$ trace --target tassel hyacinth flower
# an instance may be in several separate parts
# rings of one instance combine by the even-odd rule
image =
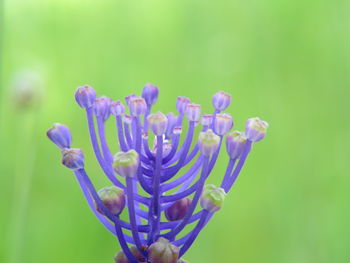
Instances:
[[[213,96],[212,101],[215,112],[201,115],[201,106],[193,103],[187,97],[178,97],[176,103],[177,114],[151,113],[151,109],[158,99],[159,89],[151,84],[146,84],[140,97],[133,94],[126,98],[126,105],[119,101],[115,101],[105,96],[97,97],[94,89],[88,85],[77,88],[75,96],[78,105],[85,110],[88,128],[94,153],[101,168],[112,184],[100,190],[96,190],[84,167],[84,156],[82,150],[71,148],[72,137],[68,127],[57,123],[47,132],[49,138],[61,151],[63,164],[73,171],[85,197],[91,209],[100,221],[118,240],[122,250],[117,253],[114,259],[116,263],[136,263],[140,262],[153,263],[172,263],[185,262],[182,258],[213,215],[221,208],[225,198],[240,173],[254,142],[262,140],[269,125],[258,118],[247,119],[245,132],[230,131],[234,125],[231,115],[221,112],[229,107],[232,96],[222,91]],[[228,156],[228,164],[220,187],[205,183],[215,165],[226,134],[226,145]],[[116,124],[116,131],[119,147],[118,151],[109,147],[105,135],[105,123],[112,116]],[[180,234],[189,224],[193,229],[186,235]],[[202,129],[197,139],[194,134],[196,126]],[[119,215],[128,213],[128,220],[122,220]],[[152,147],[148,141],[153,137],[155,138]]]

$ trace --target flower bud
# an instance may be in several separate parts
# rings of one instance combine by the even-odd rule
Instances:
[[[111,99],[105,96],[101,96],[101,97],[96,98],[93,107],[95,115],[104,119],[102,120],[107,120],[110,114],[110,108],[112,101]]]
[[[166,217],[168,221],[175,221],[180,220],[184,218],[191,204],[192,200],[188,198],[183,198],[179,200],[178,200],[172,205],[165,210],[165,217]]]
[[[268,123],[256,117],[257,118],[251,118],[247,120],[246,125],[246,133],[245,131],[247,138],[251,141],[256,142],[261,140],[265,137],[268,126],[269,126]]]
[[[127,124],[131,124],[132,122],[132,116],[127,114],[126,113],[123,117],[123,122]]]
[[[208,184],[204,186],[200,200],[201,207],[206,210],[210,212],[215,212],[221,209],[222,206],[226,195],[225,190],[216,186],[212,184]]]
[[[230,105],[231,101],[231,95],[222,91],[219,92],[213,95],[212,99],[212,103],[215,109],[220,110],[220,111],[224,110]]]
[[[212,124],[213,116],[212,114],[204,114],[202,117],[201,124],[204,126],[210,126]]]
[[[130,94],[129,96],[125,97],[126,104],[129,106],[131,99],[136,98],[138,97],[134,94]]]
[[[191,121],[198,121],[200,117],[201,111],[201,105],[197,104],[188,104],[186,108],[186,114],[187,118]]]
[[[150,83],[149,83],[145,85],[142,92],[142,96],[145,100],[147,104],[148,105],[152,105],[156,103],[158,97],[159,91],[158,87],[155,86]]]
[[[173,130],[175,126],[177,123],[177,121],[178,117],[171,112],[166,115],[168,120],[168,123],[166,131],[166,136],[169,138],[171,138],[173,133]]]
[[[125,107],[121,101],[112,101],[110,106],[110,110],[111,114],[116,115],[114,116],[119,116],[123,114],[125,111]]]
[[[199,134],[198,145],[200,152],[205,156],[209,156],[211,155],[218,149],[220,141],[220,137],[214,133],[211,129],[209,129],[204,132],[202,132]]]
[[[96,96],[96,91],[91,87],[87,85],[79,87],[78,87],[75,94],[75,98],[80,107],[85,108],[90,108],[94,104]]]
[[[135,97],[130,99],[129,104],[131,115],[136,116],[137,116],[141,115],[145,113],[147,109],[147,105],[144,99],[140,97]]]
[[[185,113],[186,108],[189,103],[190,103],[190,99],[186,97],[179,96],[177,99],[176,105],[176,109],[177,109],[179,113]]]
[[[140,252],[135,245],[129,248],[131,252],[139,263],[146,263],[146,259],[145,258]],[[114,257],[115,263],[130,263],[130,262],[124,252],[122,251],[123,250],[119,251],[117,255]]]
[[[247,140],[247,138],[245,134],[238,131],[233,131],[226,136],[226,142],[227,152],[231,159],[234,159],[239,157],[242,153]]]
[[[160,237],[157,241],[150,246],[148,250],[148,260],[152,263],[177,263],[179,254],[179,248],[172,244],[167,239]]]
[[[159,136],[164,134],[167,128],[168,123],[168,119],[167,118],[163,113],[159,112],[155,114],[149,114],[147,118],[148,124],[150,128],[155,135]]]
[[[105,187],[98,191],[98,194],[101,200],[106,207],[111,213],[115,215],[119,215],[123,210],[125,206],[125,195],[124,190],[114,186],[109,186],[111,187]],[[102,215],[103,213],[99,207],[97,207],[97,209]]]
[[[54,123],[52,128],[47,131],[47,134],[48,138],[60,148],[70,148],[70,146],[72,142],[72,137],[70,131],[68,127],[62,124],[56,123]]]
[[[230,130],[233,126],[233,122],[232,117],[228,114],[224,113],[222,114],[217,114],[214,121],[215,132],[219,135],[224,135],[228,132],[230,131]]]
[[[130,150],[127,152],[118,152],[118,153],[114,155],[113,167],[115,171],[119,174],[124,177],[134,177],[137,173],[137,172],[139,165],[139,157],[138,153],[134,150]]]
[[[71,148],[66,148],[62,149],[62,164],[66,166],[68,168],[74,170],[76,170],[84,168],[84,157],[83,153],[81,149]]]

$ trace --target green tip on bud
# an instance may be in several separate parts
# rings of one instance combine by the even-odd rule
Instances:
[[[206,130],[208,131],[202,132],[200,133],[198,141],[198,145],[199,149],[204,156],[209,156],[211,155],[218,149],[220,141],[220,137],[214,133],[211,129]]]
[[[106,207],[111,213],[115,215],[119,215],[123,210],[125,206],[125,195],[124,190],[114,186],[109,186],[111,187],[105,187],[98,191],[98,194],[101,200]],[[103,214],[103,213],[97,206],[97,211]]]
[[[179,248],[169,242],[169,240],[164,238],[160,237],[157,241],[150,246],[148,250],[148,260],[152,263],[176,263],[178,262],[179,252]]]
[[[226,195],[224,189],[217,187],[213,184],[209,184],[204,186],[200,200],[201,207],[206,210],[210,212],[215,212],[221,209],[222,206]]]
[[[137,170],[139,166],[139,157],[138,153],[134,150],[131,150],[127,152],[118,152],[118,153],[114,155],[114,159],[113,166],[114,170],[119,174],[124,177],[133,177],[137,174]]]

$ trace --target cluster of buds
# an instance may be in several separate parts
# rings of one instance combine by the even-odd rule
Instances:
[[[203,114],[201,119],[201,106],[193,103],[187,97],[178,97],[176,103],[177,114],[151,113],[152,106],[156,103],[160,90],[152,84],[146,84],[140,97],[133,94],[126,98],[126,106],[120,101],[115,101],[105,96],[97,97],[94,89],[89,86],[78,87],[75,95],[76,101],[86,112],[87,122],[93,150],[101,168],[112,184],[100,190],[96,190],[85,169],[83,152],[79,149],[71,148],[72,138],[68,127],[56,123],[46,134],[62,151],[62,164],[73,171],[87,201],[91,209],[103,225],[118,238],[121,248],[114,258],[116,263],[140,262],[153,263],[174,263],[187,262],[182,258],[215,212],[221,209],[226,195],[232,187],[244,165],[253,143],[262,140],[269,125],[258,118],[247,119],[245,132],[230,131],[234,125],[232,117],[226,113],[221,112],[230,106],[231,96],[224,92],[217,92],[212,99],[214,110],[213,114]],[[220,186],[205,183],[215,166],[225,135],[228,158],[228,164]],[[119,145],[119,152],[112,150],[107,143],[105,135],[105,124],[111,115],[115,121]],[[189,233],[181,236],[182,230],[191,223],[197,223]],[[124,211],[126,205],[129,221],[122,220],[120,216]],[[202,129],[196,141],[194,132],[200,122]],[[151,147],[149,140],[149,133],[154,133],[154,142]],[[188,132],[183,134],[183,124]],[[125,232],[130,231],[131,235]]]

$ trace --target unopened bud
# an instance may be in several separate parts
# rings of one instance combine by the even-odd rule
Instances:
[[[142,97],[133,97],[135,98],[131,98],[129,102],[130,111],[131,115],[136,116],[137,116],[141,115],[145,113],[147,109],[147,105],[145,101]]]
[[[176,109],[177,109],[179,113],[185,113],[186,108],[189,103],[190,103],[190,99],[186,97],[179,96],[177,99],[176,105]]]
[[[168,123],[168,119],[167,118],[163,113],[159,112],[157,113],[148,115],[147,120],[150,128],[155,135],[159,136],[164,134],[167,128]]]
[[[72,137],[69,128],[63,124],[55,123],[52,128],[47,131],[47,134],[48,138],[60,148],[70,148],[71,142],[72,144]]]
[[[251,118],[247,120],[246,125],[246,133],[245,131],[247,138],[251,141],[256,142],[261,140],[265,137],[268,126],[269,126],[268,123],[256,117],[257,118]]]
[[[200,200],[201,207],[206,210],[210,212],[215,212],[221,209],[222,206],[226,195],[224,189],[217,187],[213,184],[209,184],[204,186]]]
[[[145,258],[140,252],[135,245],[129,248],[131,252],[139,263],[146,263],[146,259]],[[130,262],[124,252],[122,251],[123,250],[119,251],[117,255],[114,257],[115,263],[130,263]],[[146,250],[146,247],[145,248]]]
[[[106,207],[111,213],[115,215],[119,215],[123,210],[125,206],[125,197],[124,190],[114,186],[109,186],[111,187],[105,187],[98,191],[98,194],[101,200]],[[103,214],[102,210],[98,207],[97,206],[97,210],[102,214]]]
[[[87,85],[83,85],[85,86],[78,87],[75,94],[75,98],[80,107],[85,108],[90,108],[94,104],[96,96],[96,91],[91,87]]]
[[[187,118],[191,121],[198,121],[200,117],[201,111],[201,105],[197,104],[188,104],[186,108],[186,114]]]
[[[62,149],[62,164],[66,166],[68,168],[74,170],[76,170],[84,168],[84,157],[83,153],[81,149],[71,148],[66,148]]]
[[[222,114],[217,114],[214,121],[215,128],[215,132],[219,135],[224,135],[228,132],[230,131],[233,126],[233,122],[232,117],[228,114],[224,113]]]
[[[121,101],[113,101],[110,106],[110,110],[111,114],[116,115],[114,116],[119,116],[123,114],[125,111],[125,107]]]
[[[147,104],[148,105],[152,105],[156,103],[158,97],[159,91],[158,87],[155,86],[150,83],[149,83],[145,85],[142,92],[142,96],[145,100]]]
[[[220,137],[214,133],[211,129],[208,129],[208,130],[199,134],[198,145],[200,152],[205,156],[209,156],[211,155],[218,149],[220,141]]]
[[[93,106],[94,112],[96,116],[101,117],[105,120],[107,120],[110,114],[110,108],[112,101],[111,99],[105,96],[102,96],[95,99],[95,102]]]
[[[165,210],[165,217],[166,217],[168,221],[176,221],[180,220],[184,218],[191,204],[192,200],[188,198],[183,198],[181,199],[176,201],[175,203]]]
[[[226,142],[227,152],[231,159],[234,159],[239,157],[242,153],[247,140],[247,138],[245,134],[241,132],[237,131],[233,131],[226,136]]]
[[[222,91],[220,91],[213,95],[212,99],[212,103],[215,109],[220,110],[220,111],[224,110],[230,105],[231,101],[231,95]]]
[[[119,174],[124,177],[134,177],[137,173],[138,168],[139,164],[139,157],[138,153],[134,150],[131,150],[127,152],[118,152],[118,153],[114,155],[113,167],[115,171]]]
[[[172,244],[167,239],[160,237],[157,241],[150,246],[148,250],[148,260],[152,263],[177,263],[179,255],[179,248]]]

